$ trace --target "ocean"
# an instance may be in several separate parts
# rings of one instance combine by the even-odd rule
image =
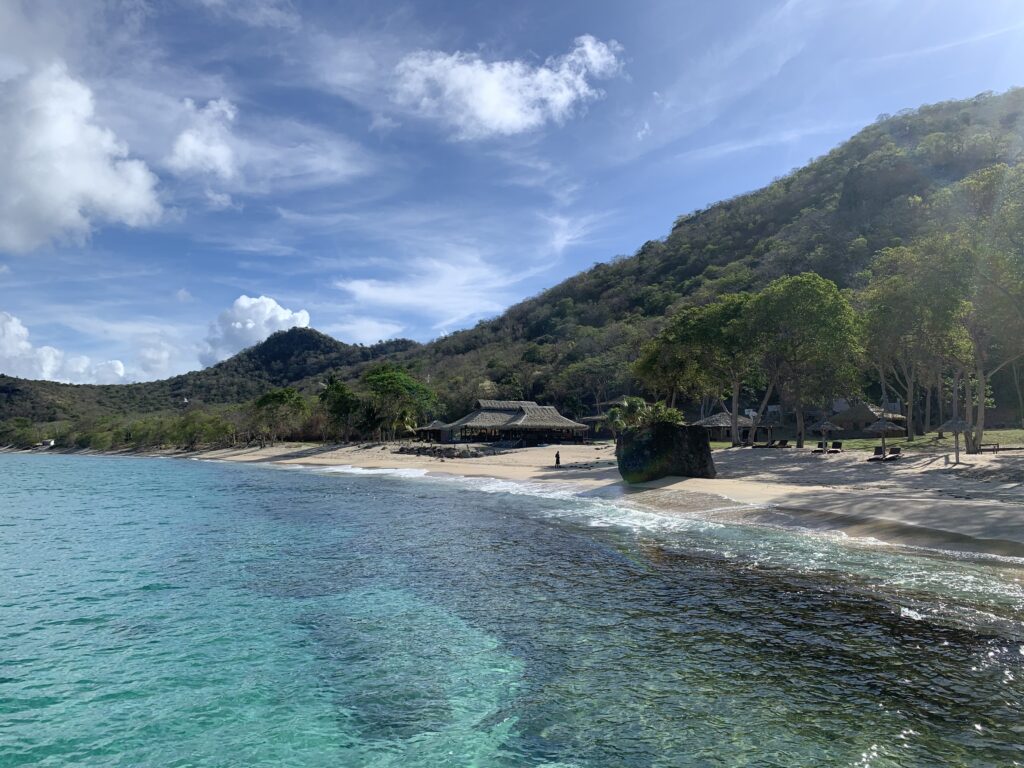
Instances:
[[[441,766],[583,768],[671,766],[1008,766],[1024,764],[1024,561],[880,544],[829,533],[718,522],[700,513],[673,518],[573,494],[569,488],[343,469],[290,468],[148,458],[0,454],[0,766]]]

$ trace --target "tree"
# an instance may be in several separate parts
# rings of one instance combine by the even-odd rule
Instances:
[[[369,405],[375,421],[388,439],[393,439],[399,429],[411,430],[419,420],[428,415],[436,406],[436,396],[433,391],[402,368],[392,364],[384,364],[367,370],[362,377],[362,383],[369,393]]]
[[[866,352],[879,374],[883,397],[886,402],[887,381],[892,380],[902,392],[907,408],[907,439],[915,436],[915,409],[918,387],[925,381],[933,381],[941,372],[941,359],[955,346],[956,320],[963,303],[962,295],[969,265],[967,260],[959,256],[952,258],[938,258],[933,240],[918,244],[885,249],[876,258],[868,285],[860,297],[863,308]]]
[[[262,441],[265,434],[272,446],[281,434],[296,427],[300,418],[308,414],[308,404],[303,396],[291,386],[272,390],[257,398],[253,405],[254,420]]]
[[[605,419],[605,423],[616,436],[624,430],[659,423],[682,423],[683,419],[680,412],[667,406],[662,402],[651,404],[646,403],[642,398],[634,397],[626,397],[622,405],[611,408]]]
[[[781,394],[792,406],[796,415],[798,447],[804,447],[804,409],[811,404],[823,404],[838,396],[851,395],[856,388],[860,372],[859,362],[861,357],[860,330],[853,308],[834,283],[813,272],[774,280],[752,300],[750,316],[751,328],[755,329],[764,372],[770,382],[776,382]]]
[[[359,397],[342,381],[333,374],[328,376],[324,390],[320,393],[318,398],[331,423],[340,432],[343,442],[348,442],[361,405]]]
[[[676,315],[658,338],[663,356],[676,362],[682,388],[698,394],[710,394],[717,398],[727,391],[731,404],[731,436],[734,444],[740,443],[738,421],[742,387],[756,378],[759,371],[757,351],[758,335],[750,325],[750,313],[753,297],[747,293],[735,293],[721,296],[706,305],[687,307]]]

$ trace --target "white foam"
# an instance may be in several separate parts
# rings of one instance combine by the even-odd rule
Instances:
[[[413,478],[419,478],[427,475],[429,470],[409,468],[365,468],[345,465],[320,466],[313,468],[303,465],[296,465],[306,469],[312,469],[317,472],[326,473],[337,473],[361,476],[389,476]]]

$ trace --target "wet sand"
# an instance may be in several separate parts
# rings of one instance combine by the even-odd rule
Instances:
[[[682,514],[774,525],[794,525],[817,530],[836,530],[860,537],[872,537],[886,542],[1024,557],[1024,453],[966,456],[958,466],[945,454],[909,454],[894,462],[867,462],[865,451],[821,456],[808,450],[744,449],[719,450],[713,453],[719,476],[715,479],[673,478],[628,487],[618,476],[612,443],[525,448],[476,458],[449,459],[394,453],[397,444],[365,444],[338,446],[288,444],[262,448],[209,451],[194,456],[214,460],[382,469],[410,469],[472,477],[491,477],[522,482],[571,483],[581,494],[610,498],[664,514]],[[554,467],[555,450],[560,452],[562,467]]]

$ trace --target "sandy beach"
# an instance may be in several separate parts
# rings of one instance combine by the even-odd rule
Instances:
[[[491,477],[523,482],[572,484],[584,495],[612,498],[664,514],[695,514],[768,525],[792,525],[905,544],[1024,557],[1024,452],[965,456],[957,466],[947,454],[911,453],[892,463],[867,462],[864,451],[821,456],[808,450],[740,449],[719,450],[714,452],[717,479],[671,478],[634,486],[624,485],[617,472],[612,443],[527,448],[473,458],[447,459],[396,453],[397,444],[366,444],[339,446],[280,444],[274,447],[209,451],[196,455],[200,458],[230,461],[388,469],[409,469],[471,477]],[[554,451],[560,451],[561,467],[554,467]]]

